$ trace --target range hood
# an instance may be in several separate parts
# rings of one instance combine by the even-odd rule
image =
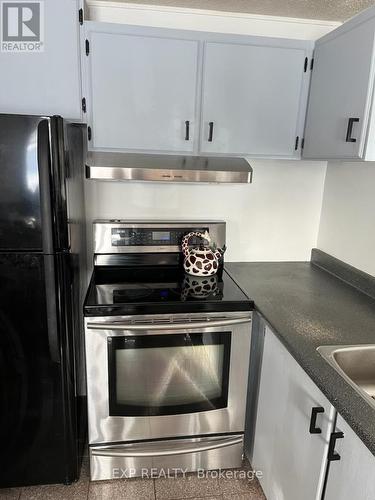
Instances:
[[[86,177],[90,179],[107,180],[138,181],[194,182],[225,183],[251,183],[253,169],[248,162],[242,158],[185,156],[150,154],[121,153],[89,151],[86,160]]]

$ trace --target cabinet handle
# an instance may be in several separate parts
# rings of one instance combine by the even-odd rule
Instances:
[[[346,142],[356,142],[357,140],[357,139],[352,137],[352,134],[353,124],[359,122],[359,118],[349,118],[348,121],[347,131],[346,138]]]
[[[340,431],[338,432],[333,432],[331,435],[329,444],[328,457],[328,461],[337,461],[341,459],[340,455],[337,453],[335,451],[336,440],[344,438],[344,433]]]
[[[188,141],[189,141],[190,135],[190,123],[187,119],[187,121],[185,121],[185,140]]]
[[[209,129],[208,142],[212,142],[213,140],[213,132],[214,122],[209,122]]]
[[[311,413],[310,423],[309,430],[310,434],[318,434],[322,433],[322,432],[321,428],[316,427],[316,423],[317,415],[324,412],[325,411],[323,407],[313,407]]]

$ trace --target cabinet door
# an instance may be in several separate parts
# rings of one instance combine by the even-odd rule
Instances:
[[[347,23],[322,39],[316,45],[306,126],[303,156],[307,158],[337,159],[354,158],[362,158],[364,154],[373,83],[373,49],[375,29],[375,18],[371,18],[365,22],[352,27],[352,22]]]
[[[49,0],[35,3],[43,5],[41,12],[41,22],[44,27],[44,33],[43,52],[8,52],[1,50],[0,55],[1,80],[0,87],[0,112],[14,114],[47,115],[57,114],[70,119],[81,120],[80,62],[79,57],[79,36],[80,26],[78,20],[78,11],[80,3],[76,0]],[[25,23],[26,28],[36,26],[34,18],[29,23]],[[27,6],[21,0],[21,4],[15,3],[15,9],[19,5]]]
[[[335,451],[340,455],[340,460],[330,462],[326,490],[324,500],[351,500],[355,499],[362,500],[369,500],[375,498],[375,458],[360,439],[340,415],[337,415],[336,430],[344,433],[344,438],[336,441]]]
[[[266,327],[265,334],[258,400],[258,405],[255,432],[253,453],[251,461],[254,469],[262,471],[263,475],[260,481],[264,492],[268,500],[275,498],[275,488],[280,478],[274,476],[273,471],[279,456],[284,450],[277,451],[277,447],[282,445],[283,420],[287,412],[287,396],[288,392],[285,365],[286,358],[284,349],[270,330]]]
[[[260,481],[268,500],[285,498],[289,500],[320,499],[326,470],[326,457],[330,435],[333,427],[334,409],[326,398],[275,336],[270,329],[266,328],[263,360],[262,365],[254,448],[252,463],[253,467],[263,471],[263,477]],[[320,413],[316,413],[315,426],[321,433],[310,433],[310,425],[313,408],[319,408]]]
[[[198,42],[191,40],[182,40],[117,32],[91,32],[89,77],[91,89],[91,102],[92,146],[96,148],[160,151],[193,151],[195,118],[198,56]]]
[[[253,156],[284,157],[294,158],[300,154],[295,148],[297,136],[302,134],[309,76],[309,71],[304,72],[306,52],[304,47],[282,47],[255,44],[205,43],[204,57],[203,106],[201,133],[201,150],[206,153],[233,154],[249,154]]]

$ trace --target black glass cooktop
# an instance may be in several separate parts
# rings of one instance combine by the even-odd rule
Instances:
[[[221,270],[218,274],[210,277],[201,277],[186,275],[180,267],[149,266],[151,267],[111,268],[95,268],[84,306],[86,316],[140,314],[174,313],[231,311],[252,310],[253,304],[225,270]]]

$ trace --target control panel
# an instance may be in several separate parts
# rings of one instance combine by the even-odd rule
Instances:
[[[219,221],[168,221],[158,220],[154,221],[113,219],[111,220],[96,220],[93,224],[94,246],[94,252],[96,255],[101,254],[111,255],[118,254],[140,254],[167,253],[172,254],[181,252],[181,243],[184,236],[191,232],[205,233],[207,231],[210,236],[211,242],[219,247],[223,247],[226,242],[226,229],[225,222]],[[201,238],[196,238],[192,237],[189,243],[192,246],[199,246],[202,242]]]
[[[156,228],[135,228],[113,227],[111,229],[111,242],[113,247],[144,246],[177,246],[181,245],[182,238],[191,231],[195,231],[202,232],[209,231],[209,227],[194,228],[190,229],[184,228],[176,228],[170,229],[154,227]],[[191,238],[190,243],[192,245],[198,245],[202,241],[198,238]]]

